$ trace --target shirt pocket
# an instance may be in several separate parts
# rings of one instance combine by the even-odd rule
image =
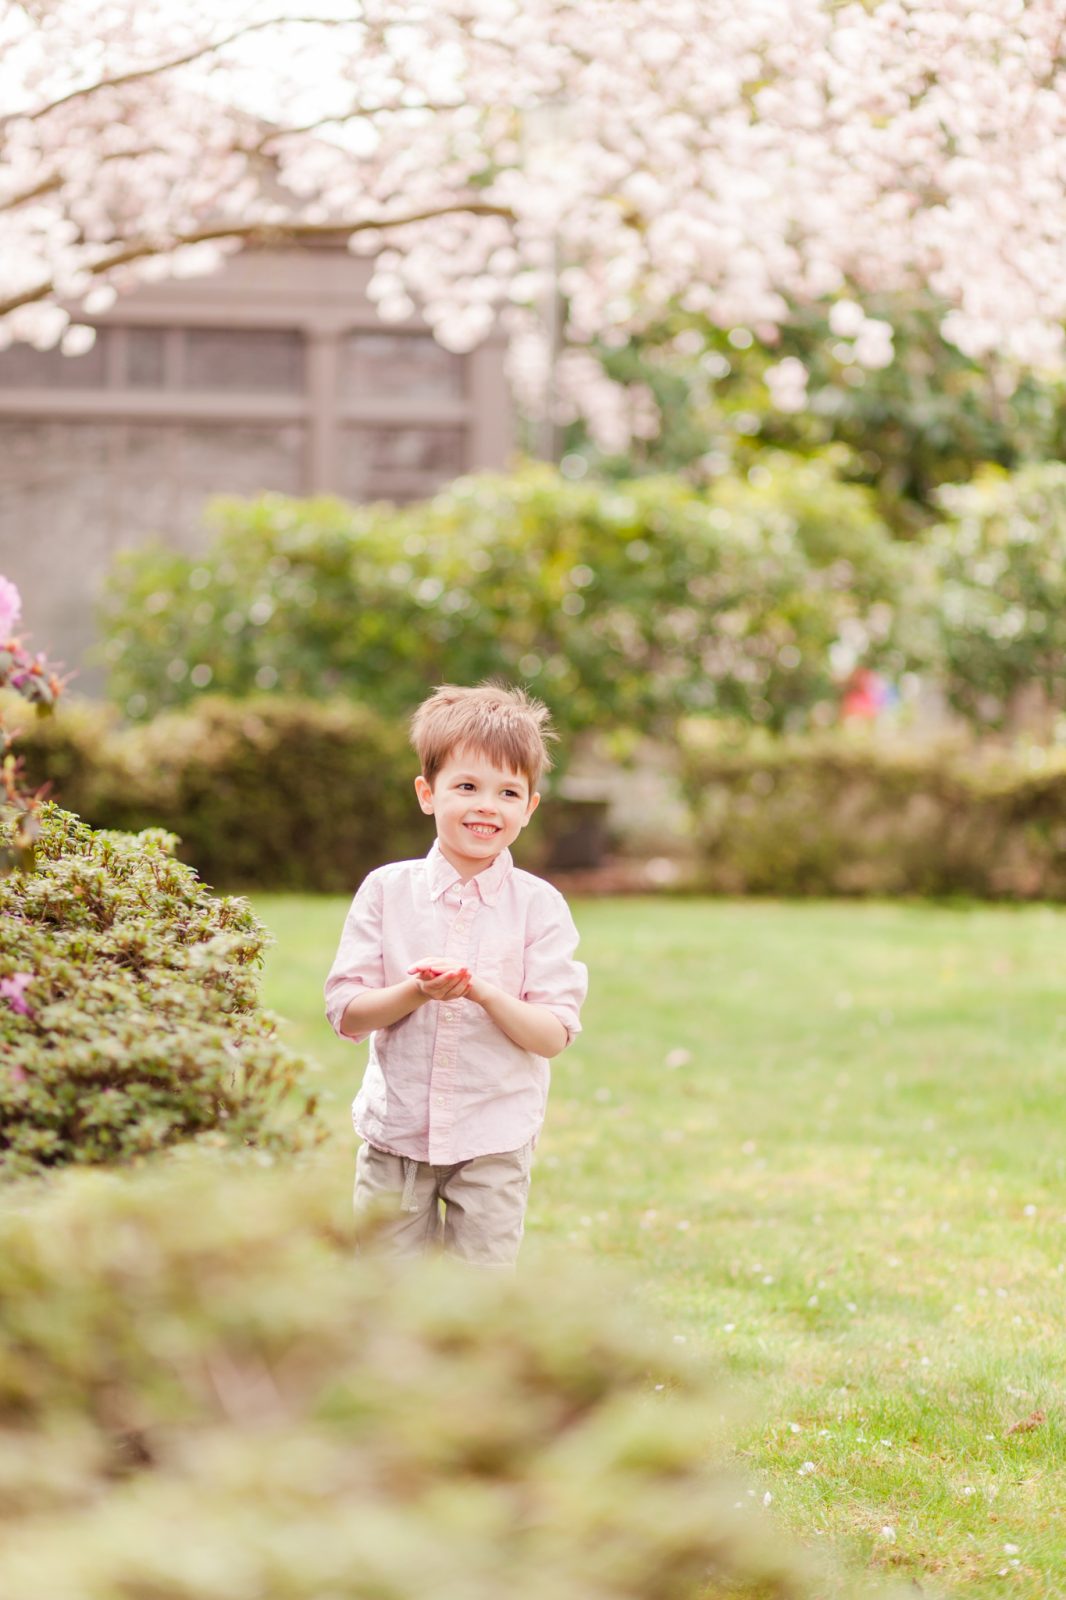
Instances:
[[[491,938],[481,941],[478,964],[478,975],[513,996],[520,997],[523,989],[525,973],[524,946],[520,939]]]

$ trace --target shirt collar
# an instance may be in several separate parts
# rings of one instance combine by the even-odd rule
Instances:
[[[513,861],[510,851],[504,848],[489,867],[471,877],[467,883],[476,887],[482,901],[489,906],[494,905],[503,886],[513,869]],[[460,875],[443,854],[438,839],[434,841],[426,857],[430,898],[435,902],[451,887],[460,881]]]

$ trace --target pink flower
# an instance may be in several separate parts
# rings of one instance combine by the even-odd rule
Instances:
[[[21,614],[21,598],[18,590],[14,583],[0,574],[0,640],[6,640],[11,633]]]
[[[7,1000],[11,1009],[21,1015],[31,1016],[32,1012],[24,997],[25,990],[33,980],[33,973],[17,972],[10,977],[0,979],[0,998]]]

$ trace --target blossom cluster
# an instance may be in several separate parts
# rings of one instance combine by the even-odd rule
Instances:
[[[61,680],[42,655],[31,653],[13,632],[21,614],[21,599],[18,588],[9,580],[0,574],[0,688],[12,688],[28,701],[46,710],[53,706],[61,690]]]
[[[892,359],[890,329],[846,308],[876,291],[923,284],[948,306],[943,332],[975,358],[994,349],[1037,367],[1062,360],[1066,306],[1066,96],[1060,0],[882,0],[878,5],[802,0],[476,0],[322,0],[297,12],[266,0],[42,0],[32,8],[0,0],[6,112],[0,132],[0,335],[75,352],[92,341],[90,322],[122,291],[147,278],[207,270],[244,240],[300,240],[337,230],[375,257],[371,292],[385,318],[407,318],[418,304],[449,348],[469,349],[500,319],[526,349],[561,291],[567,345],[617,340],[674,306],[765,335],[799,302],[843,297],[840,336],[854,339],[857,361],[874,367]],[[619,430],[618,399],[593,379],[586,386],[608,432]],[[574,362],[553,400],[564,412],[582,392],[590,367]],[[784,408],[802,405],[802,375],[783,363],[774,378]]]
[[[15,584],[0,574],[0,689],[10,688],[42,712],[50,712],[62,690],[62,680],[41,655],[32,655],[13,631],[21,615],[21,597]],[[38,835],[38,797],[23,791],[20,764],[11,748],[13,736],[7,733],[0,720],[0,823],[6,811],[15,815],[9,843],[0,837],[0,874],[12,865],[32,865],[34,845]],[[14,1009],[24,1009],[20,993],[0,989],[0,997],[6,998]]]
[[[28,972],[15,972],[10,977],[0,978],[0,1000],[6,1001],[11,1010],[18,1014],[28,1016],[32,1015],[31,1008],[25,998],[25,992],[33,980],[33,974]]]

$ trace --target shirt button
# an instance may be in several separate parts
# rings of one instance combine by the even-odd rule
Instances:
[[[451,1010],[446,1010],[444,1013],[444,1017],[447,1022],[453,1020],[454,1014]]]

